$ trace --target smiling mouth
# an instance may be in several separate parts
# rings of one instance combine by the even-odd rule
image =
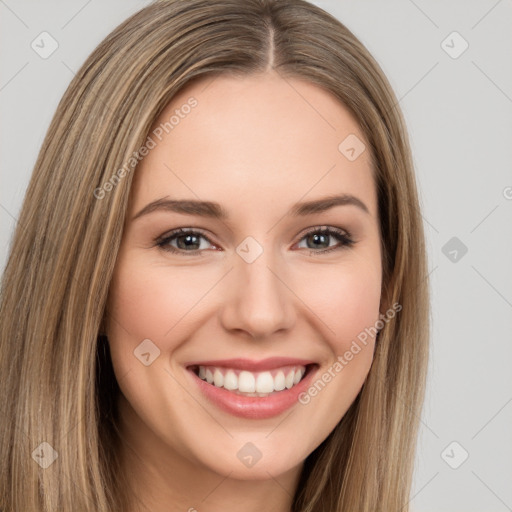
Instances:
[[[279,367],[264,371],[257,372],[219,366],[193,365],[186,368],[191,371],[201,380],[217,388],[222,388],[237,395],[252,397],[265,397],[277,394],[283,391],[290,390],[303,380],[305,376],[309,374],[314,367],[319,365],[313,364],[300,365],[296,364]]]

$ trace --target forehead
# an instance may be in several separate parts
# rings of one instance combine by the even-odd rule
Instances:
[[[364,150],[355,160],[343,152],[353,145],[358,153],[367,143],[355,118],[349,110],[329,92],[304,80],[280,76],[274,72],[240,78],[223,75],[196,80],[177,94],[155,122],[149,134],[156,144],[143,159],[137,168],[133,188],[133,209],[160,197],[211,199],[220,202],[227,201],[236,206],[235,196],[242,204],[269,204],[295,202],[301,198],[310,199],[329,193],[352,193],[364,197],[370,209],[374,209],[374,189],[369,150]]]

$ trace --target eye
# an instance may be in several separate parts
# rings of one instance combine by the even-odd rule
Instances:
[[[353,246],[355,242],[351,237],[349,232],[333,227],[321,226],[308,231],[304,234],[299,243],[299,248],[305,248],[300,246],[302,240],[305,240],[306,245],[305,249],[310,249],[310,254],[321,254]],[[337,242],[339,243],[332,245],[331,242]]]
[[[209,244],[217,247],[203,234],[197,230],[189,228],[179,228],[163,236],[156,241],[156,245],[166,251],[173,253],[187,252],[192,255],[199,255],[203,249],[207,249]],[[206,241],[206,243],[202,243],[202,241]]]
[[[298,244],[298,248],[304,248],[309,249],[309,254],[322,254],[336,250],[354,246],[355,242],[347,231],[332,227],[322,226],[308,231],[303,235]],[[194,255],[201,255],[202,251],[212,245],[217,251],[218,247],[213,244],[208,237],[199,230],[192,228],[179,228],[164,235],[156,240],[156,245],[167,252]],[[306,247],[300,245],[304,239]],[[333,246],[332,242],[337,242]]]

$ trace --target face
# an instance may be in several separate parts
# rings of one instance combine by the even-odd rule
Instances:
[[[195,82],[175,96],[153,127],[151,149],[136,168],[124,233],[109,294],[108,334],[114,370],[122,392],[119,403],[123,426],[134,446],[146,454],[241,480],[264,479],[294,470],[329,435],[360,391],[372,362],[375,339],[370,334],[362,344],[357,338],[379,319],[382,271],[376,193],[368,149],[359,154],[365,139],[353,115],[329,93],[308,82],[269,73],[242,78],[220,76]]]

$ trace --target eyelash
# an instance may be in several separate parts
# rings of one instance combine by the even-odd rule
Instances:
[[[313,234],[326,234],[337,239],[340,244],[320,250],[307,249],[310,255],[324,254],[336,250],[353,247],[356,242],[352,239],[351,234],[347,231],[332,227],[323,226],[316,227],[304,233],[299,240],[299,243],[306,237]],[[163,250],[175,254],[189,255],[196,256],[201,255],[202,250],[198,249],[191,251],[186,251],[169,246],[170,241],[181,235],[199,235],[213,245],[215,245],[202,231],[194,228],[178,228],[163,236],[155,240],[157,246]]]

